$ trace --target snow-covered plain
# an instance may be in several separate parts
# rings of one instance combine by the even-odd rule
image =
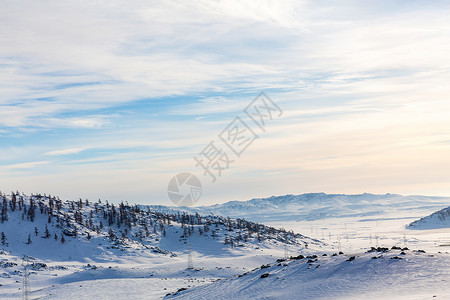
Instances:
[[[9,220],[0,224],[0,230],[6,233],[8,246],[0,246],[0,285],[0,299],[19,299],[22,294],[23,268],[21,264],[23,255],[31,256],[30,277],[31,299],[160,299],[164,297],[186,299],[343,299],[378,299],[388,297],[392,299],[449,299],[450,233],[444,226],[416,228],[406,225],[450,205],[450,198],[416,196],[384,195],[342,195],[307,194],[296,196],[290,195],[203,207],[183,208],[156,206],[139,206],[144,211],[152,211],[147,215],[138,215],[137,227],[132,227],[123,240],[111,239],[106,229],[107,225],[101,210],[94,217],[94,226],[102,219],[106,227],[98,232],[88,225],[73,224],[78,230],[77,237],[67,236],[64,245],[60,240],[66,225],[53,221],[49,224],[46,214],[37,213],[34,223],[22,218],[19,212],[9,212]],[[174,221],[161,227],[157,212],[186,213],[204,215],[215,214],[254,221],[278,228],[282,227],[304,235],[285,239],[285,233],[268,231],[266,236],[258,240],[255,235],[230,247],[224,243],[226,238],[245,234],[245,230],[227,226],[227,219],[217,227],[214,236],[210,231],[200,234],[197,230],[205,227],[196,224],[193,233],[180,238],[183,233],[182,225]],[[154,230],[143,238],[140,218],[152,218]],[[371,247],[390,247],[410,248],[404,251],[398,250],[365,253]],[[67,202],[61,213],[74,217],[75,210]],[[91,204],[80,209],[86,220],[95,204]],[[188,269],[188,244],[192,249],[191,253],[194,269]],[[301,254],[310,258],[276,261]],[[112,224],[116,236],[124,233],[122,227]],[[51,234],[49,240],[42,237],[46,224]],[[29,233],[33,243],[26,244]],[[45,263],[45,267],[39,267],[38,263]],[[40,230],[35,236],[34,227]],[[345,254],[331,256],[341,251]],[[42,203],[49,203],[44,196]],[[270,274],[265,278],[260,277],[264,274]],[[346,261],[354,255],[354,260]]]

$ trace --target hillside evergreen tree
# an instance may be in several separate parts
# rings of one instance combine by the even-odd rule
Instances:
[[[7,242],[6,243],[6,239],[7,241],[5,233],[3,232],[1,232],[1,244],[4,246],[8,246]]]
[[[32,242],[31,238],[31,234],[29,234],[28,237],[26,244],[31,244]]]
[[[47,225],[45,225],[45,227],[44,238],[48,239],[50,236],[50,235]]]
[[[35,213],[36,205],[33,199],[34,198],[30,198],[30,204],[28,210],[27,218],[32,222],[34,222],[35,218]]]
[[[16,207],[17,200],[16,195],[15,193],[11,192],[11,200],[10,204],[12,212],[13,211],[15,211]]]
[[[1,223],[3,223],[8,220],[8,214],[7,212],[8,204],[7,200],[5,196],[2,196],[3,199],[2,202],[1,214],[0,219]]]

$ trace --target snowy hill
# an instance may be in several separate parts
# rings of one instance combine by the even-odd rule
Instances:
[[[189,265],[198,269],[198,273],[203,279],[196,284],[203,284],[218,278],[225,278],[281,256],[286,252],[296,253],[322,247],[323,243],[300,234],[244,220],[211,215],[205,216],[181,212],[165,213],[122,203],[118,205],[85,200],[71,201],[63,201],[56,197],[44,195],[25,195],[16,193],[9,195],[0,194],[0,262],[2,269],[0,280],[2,291],[0,297],[13,298],[20,294],[21,284],[25,270],[22,264],[27,264],[31,280],[35,288],[88,280],[106,280],[121,278],[125,279],[146,277],[161,278],[171,278],[178,283],[166,288],[175,289],[179,285],[184,286],[190,280],[190,273],[183,273]],[[51,293],[41,289],[43,297]],[[193,262],[189,264],[188,255]]]
[[[73,260],[86,261],[86,253],[91,259],[100,260],[104,254],[128,257],[135,250],[144,250],[148,252],[167,255],[173,250],[177,250],[191,238],[202,237],[206,240],[213,240],[234,246],[245,246],[265,240],[275,243],[286,243],[302,246],[306,243],[318,243],[299,234],[239,219],[233,219],[216,216],[201,216],[197,214],[178,213],[174,214],[157,212],[149,209],[143,211],[138,207],[122,203],[118,205],[98,202],[94,203],[87,201],[62,201],[54,197],[37,195],[28,196],[13,194],[10,200],[4,195],[1,202],[2,217],[0,221],[0,230],[5,236],[3,248],[19,255],[29,255],[41,258],[62,258],[66,256]]]
[[[440,299],[447,299],[450,294],[450,286],[441,282],[450,276],[450,254],[441,254],[430,256],[420,251],[414,251],[393,247],[396,249],[380,248],[373,248],[365,253],[346,255],[312,255],[305,257],[301,256],[285,260],[279,260],[269,265],[264,265],[251,272],[202,286],[177,292],[167,296],[166,299],[333,299],[403,299],[407,300]]]
[[[428,229],[449,228],[450,226],[450,207],[448,207],[441,210],[435,212],[428,216],[422,218],[411,223],[406,227],[409,229]]]

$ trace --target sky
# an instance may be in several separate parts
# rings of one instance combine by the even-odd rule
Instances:
[[[147,204],[170,204],[167,193],[168,182],[176,173],[193,173],[202,182],[202,196],[196,205],[209,205],[227,201],[312,192],[341,193],[386,193],[436,195],[450,196],[450,84],[450,4],[445,1],[139,1],[38,1],[0,0],[0,190],[57,195],[63,199],[84,198]],[[258,136],[238,157],[218,137],[237,116]],[[283,112],[270,119],[262,131],[243,111],[263,91]],[[214,181],[195,161],[211,142],[233,162]]]

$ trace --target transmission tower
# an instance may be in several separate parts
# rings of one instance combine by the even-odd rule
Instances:
[[[192,251],[192,247],[190,244],[187,246],[188,258],[188,264],[187,269],[191,269],[190,270],[194,269],[193,262],[192,253],[191,249]]]
[[[22,265],[24,268],[23,278],[22,287],[22,298],[23,300],[27,300],[29,299],[30,289],[29,279],[28,264],[28,259],[24,259],[26,258],[22,259]]]

